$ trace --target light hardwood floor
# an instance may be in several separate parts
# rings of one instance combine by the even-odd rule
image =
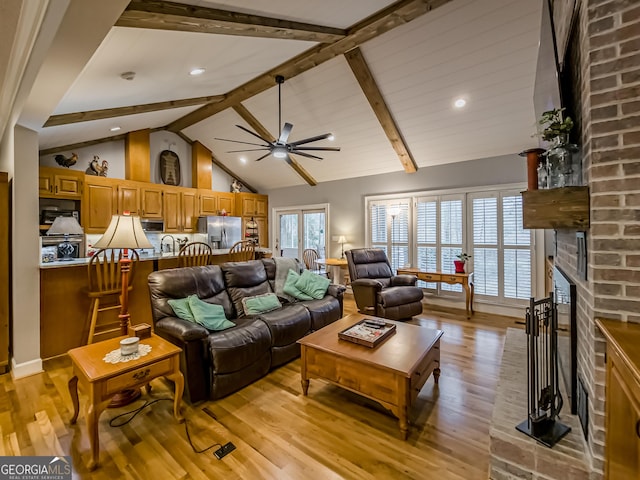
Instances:
[[[182,410],[196,448],[201,449],[213,443],[233,442],[238,449],[220,461],[211,454],[215,448],[199,454],[193,451],[186,437],[184,424],[177,424],[172,417],[172,402],[161,401],[144,410],[122,428],[108,426],[110,419],[143,403],[141,399],[128,407],[106,410],[100,418],[100,467],[92,473],[86,469],[90,451],[82,407],[86,399],[80,394],[81,414],[76,425],[69,424],[73,409],[67,386],[71,371],[68,357],[58,358],[45,363],[45,373],[14,381],[9,374],[0,376],[0,455],[72,455],[74,478],[176,479],[383,479],[390,478],[486,480],[489,460],[489,429],[506,328],[514,326],[514,319],[477,314],[468,322],[461,313],[425,313],[412,321],[424,326],[443,330],[440,385],[435,387],[432,378],[425,384],[411,413],[412,423],[407,441],[400,440],[397,420],[376,403],[319,380],[312,379],[307,398],[301,393],[299,360],[293,361],[227,398],[192,406],[183,403]],[[151,398],[171,397],[171,383],[161,379],[152,381]],[[355,312],[355,305],[351,296],[346,296],[345,313]]]

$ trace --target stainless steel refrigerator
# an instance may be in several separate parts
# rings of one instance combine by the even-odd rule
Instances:
[[[198,232],[206,235],[206,242],[214,249],[228,249],[235,243],[242,239],[241,230],[241,218],[229,216],[207,216],[205,217],[199,217],[198,224]]]

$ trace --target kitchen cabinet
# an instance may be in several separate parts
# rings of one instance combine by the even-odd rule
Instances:
[[[218,210],[220,211],[224,210],[229,216],[234,216],[235,212],[235,198],[233,193],[229,192],[216,192],[218,199]]]
[[[640,353],[637,348],[640,337],[640,326],[619,321],[596,319],[596,323],[607,339],[606,356],[606,379],[605,428],[605,479],[640,479],[640,377],[638,373],[640,365]]]
[[[236,194],[236,214],[240,216],[255,216],[266,217],[267,215],[268,201],[268,196],[264,195],[242,192]]]
[[[112,215],[118,211],[118,186],[116,181],[102,177],[91,177],[87,176],[85,180],[84,191],[82,202],[82,224],[86,233],[104,233],[110,223]]]
[[[223,210],[230,216],[234,215],[235,206],[236,200],[234,194],[230,192],[220,192],[203,189],[199,189],[199,211],[201,216],[215,216],[220,215]]]
[[[118,186],[118,202],[117,213],[122,214],[127,211],[132,215],[140,216],[141,211],[140,204],[140,188],[136,185],[130,185],[125,183]]]
[[[217,192],[209,190],[199,189],[199,207],[200,215],[207,216],[215,216],[219,214],[218,201],[218,197]]]
[[[9,250],[10,246],[9,237],[9,220],[11,217],[9,207],[9,193],[8,174],[5,172],[0,172],[0,373],[6,373],[9,368],[9,264]]]
[[[74,170],[53,168],[49,167],[40,167],[39,172],[39,196],[49,198],[80,199],[82,195],[83,181],[85,176],[83,172]]]
[[[174,187],[165,189],[163,197],[164,220],[165,232],[170,233],[192,233],[197,231],[197,221],[199,214],[198,201],[198,197],[195,189]]]
[[[189,233],[197,232],[197,225],[199,213],[198,200],[198,195],[194,189],[185,189],[180,193],[181,213],[181,222],[182,232]]]
[[[163,199],[163,192],[164,188],[161,186],[150,184],[141,187],[141,217],[146,218],[163,219],[163,208],[164,204]]]
[[[180,198],[180,192],[176,189],[165,189],[163,197],[163,215],[165,232],[170,233],[177,233],[181,232]]]

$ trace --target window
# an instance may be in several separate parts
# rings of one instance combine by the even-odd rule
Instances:
[[[522,201],[519,190],[494,190],[469,193],[446,193],[438,195],[419,195],[401,198],[367,199],[368,213],[368,246],[384,249],[394,270],[400,267],[410,264],[426,271],[455,272],[453,260],[462,252],[466,252],[472,256],[468,268],[473,269],[475,294],[500,304],[521,303],[530,298],[532,291],[532,276],[533,250],[532,233],[522,228]],[[461,285],[419,281],[418,285],[437,295],[463,291]]]
[[[417,231],[416,240],[417,265],[420,269],[430,271],[439,271],[451,274],[455,271],[453,261],[457,255],[462,252],[464,225],[464,195],[444,195],[442,196],[418,197],[416,201],[416,227]],[[420,281],[418,285],[424,288],[436,290],[462,292],[462,285],[450,285],[445,283],[425,282]]]
[[[375,248],[381,248],[386,252],[393,271],[410,264],[409,255],[409,247],[410,231],[409,226],[410,204],[409,199],[395,199],[391,201],[370,202],[369,207],[369,215],[371,220],[369,226],[369,244]]]

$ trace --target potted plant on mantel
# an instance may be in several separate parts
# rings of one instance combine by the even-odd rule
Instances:
[[[465,267],[466,261],[473,257],[464,252],[463,252],[455,256],[459,259],[458,260],[454,260],[455,272],[456,273],[465,273]]]

